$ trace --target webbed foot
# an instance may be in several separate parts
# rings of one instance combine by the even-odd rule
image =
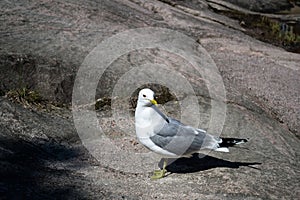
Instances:
[[[164,169],[160,170],[156,170],[153,172],[153,176],[151,176],[151,180],[156,180],[164,177],[166,172],[168,171]]]
[[[156,180],[164,177],[167,171],[165,168],[166,168],[167,164],[167,159],[164,159],[163,165],[163,169],[161,170],[154,170],[153,175],[152,177],[151,175],[151,180]]]

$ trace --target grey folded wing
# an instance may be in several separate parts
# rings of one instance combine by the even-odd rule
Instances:
[[[152,136],[150,138],[154,144],[162,148],[179,156],[191,154],[197,152],[201,149],[211,148],[215,148],[215,146],[218,146],[218,139],[208,134],[203,130],[194,128],[189,126],[187,126],[176,120],[171,118],[167,118],[169,119],[169,123],[167,123],[159,130]]]

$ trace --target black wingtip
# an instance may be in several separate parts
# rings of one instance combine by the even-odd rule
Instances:
[[[221,148],[222,147],[230,147],[241,144],[245,143],[249,141],[249,138],[245,139],[235,138],[220,138],[222,139],[222,143],[219,144]]]

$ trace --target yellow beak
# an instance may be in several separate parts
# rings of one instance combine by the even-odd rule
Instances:
[[[156,100],[152,99],[154,100],[150,100],[151,103],[155,105],[157,105],[157,104]]]

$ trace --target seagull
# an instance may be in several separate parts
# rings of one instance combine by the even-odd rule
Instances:
[[[229,152],[228,146],[229,147],[247,142],[247,139],[229,138],[222,138],[211,135],[204,130],[192,127],[184,124],[177,120],[167,116],[158,109],[156,100],[155,99],[155,92],[148,88],[140,90],[138,97],[135,113],[135,128],[138,141],[150,150],[162,156],[163,156],[163,166],[161,170],[155,170],[151,179],[159,179],[165,176],[166,173],[167,159],[170,158],[191,157],[195,153],[205,150],[210,150],[224,152]]]

